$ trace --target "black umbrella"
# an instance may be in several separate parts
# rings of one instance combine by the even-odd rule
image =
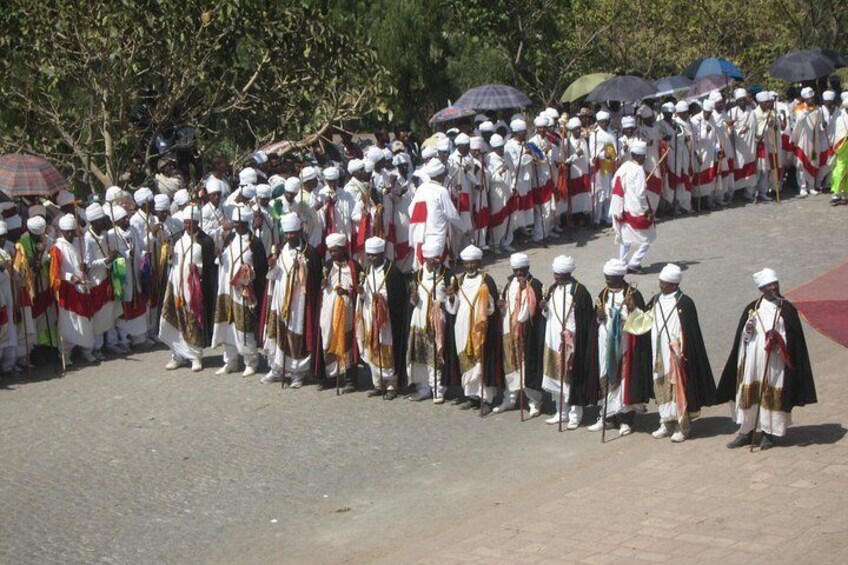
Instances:
[[[791,82],[799,82],[813,80],[829,75],[835,71],[834,65],[829,58],[819,51],[810,49],[792,52],[782,56],[769,68],[769,73],[774,77]]]
[[[835,51],[831,49],[825,48],[818,48],[814,50],[821,53],[830,60],[833,64],[836,69],[841,68],[848,67],[848,61]]]
[[[531,102],[527,96],[516,88],[506,85],[493,84],[475,87],[465,92],[453,105],[459,108],[471,108],[478,111],[520,108],[530,106]]]
[[[587,100],[598,102],[610,101],[627,102],[632,102],[653,96],[657,93],[657,88],[651,83],[640,77],[628,75],[614,77],[605,81],[600,84],[588,95]]]

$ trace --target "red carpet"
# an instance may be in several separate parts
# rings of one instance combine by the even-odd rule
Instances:
[[[798,309],[808,323],[821,333],[843,346],[848,347],[848,261],[821,276],[791,291],[786,295]]]

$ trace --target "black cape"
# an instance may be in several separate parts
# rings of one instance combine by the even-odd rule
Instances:
[[[528,281],[536,299],[536,309],[531,318],[524,325],[524,383],[526,387],[538,390],[541,389],[542,379],[545,332],[545,324],[546,320],[540,305],[543,298],[543,284],[531,275]],[[515,275],[510,275],[501,294],[501,300],[509,301],[508,294],[509,288]]]
[[[393,360],[399,388],[405,386],[406,380],[406,342],[408,334],[408,327],[406,316],[409,302],[408,293],[408,284],[404,274],[400,271],[392,261],[385,259],[383,265],[384,270],[387,270],[385,284],[388,300],[389,317],[392,330]],[[365,269],[366,277],[370,272],[370,266]]]
[[[681,293],[678,298],[677,307],[683,338],[683,365],[686,375],[686,388],[685,393],[689,412],[699,411],[702,407],[715,405],[716,396],[716,387],[714,379],[699,324],[697,311],[693,300],[687,295]],[[652,309],[659,295],[655,295],[646,306],[647,309]]]
[[[595,329],[596,318],[590,293],[583,284],[574,279],[571,288],[571,294],[575,319],[575,334],[574,353],[572,373],[572,383],[569,390],[569,398],[565,400],[568,405],[583,406],[596,404],[599,397],[598,379],[594,353],[597,348],[597,333]],[[547,292],[550,297],[557,285],[552,285]]]
[[[816,391],[808,352],[801,322],[796,308],[787,300],[783,299],[780,308],[780,315],[783,319],[786,338],[786,347],[794,368],[785,367],[781,403],[781,411],[789,413],[794,407],[817,403]],[[717,403],[724,403],[736,399],[738,356],[739,346],[748,318],[748,312],[758,306],[759,299],[747,305],[744,309],[737,328],[732,348],[719,383],[717,393]]]
[[[202,256],[202,273],[201,282],[204,305],[203,319],[204,347],[211,347],[212,337],[214,326],[215,307],[217,302],[218,268],[216,262],[216,251],[214,241],[202,230],[198,229],[196,233],[196,241],[201,246]]]
[[[627,335],[630,342],[630,372],[627,376],[628,382],[628,388],[625,392],[625,404],[630,405],[648,403],[653,396],[652,357],[652,350],[650,334],[639,336]],[[599,379],[599,350],[597,346],[599,323],[596,316],[593,316],[594,320],[593,327],[594,348],[592,382],[591,387],[598,391],[597,398],[602,398]],[[637,308],[645,311],[645,303],[640,291],[633,289],[633,296]],[[597,300],[603,304],[605,289],[599,293]]]

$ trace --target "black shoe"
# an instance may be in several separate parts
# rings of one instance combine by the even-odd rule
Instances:
[[[470,401],[467,398],[463,396],[459,396],[452,401],[452,404],[456,406],[460,406]]]
[[[727,448],[733,449],[747,446],[751,445],[752,441],[753,432],[750,432],[746,434],[740,434],[733,440],[727,444]]]
[[[352,383],[347,383],[344,387],[341,392],[343,394],[347,394],[356,392],[356,388],[354,384]]]
[[[458,407],[461,410],[468,410],[479,407],[473,400],[469,399],[465,399],[464,402],[460,403]]]
[[[385,396],[386,400],[392,400],[396,399],[398,395],[397,391],[393,390],[388,390]]]
[[[328,381],[324,380],[319,380],[317,384],[317,391],[321,391],[325,390],[330,387],[328,385]]]
[[[367,396],[368,398],[379,397],[377,396],[382,396],[384,393],[382,389],[373,389],[369,391],[368,390]]]
[[[640,266],[636,267],[632,267],[628,266],[627,269],[627,273],[630,274],[644,274],[644,269]]]
[[[769,449],[775,445],[774,440],[773,442],[773,437],[768,434],[763,433],[760,442],[759,447],[761,451]]]

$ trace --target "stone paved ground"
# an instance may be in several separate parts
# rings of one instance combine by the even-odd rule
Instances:
[[[341,398],[309,388],[287,392],[233,375],[162,371],[167,352],[159,351],[80,370],[60,380],[46,370],[31,381],[4,381],[0,396],[0,563],[209,563],[328,562],[439,563],[497,561],[512,563],[616,562],[695,562],[844,563],[848,557],[844,487],[848,471],[843,409],[848,398],[848,351],[806,328],[821,403],[797,411],[787,446],[761,454],[723,448],[733,431],[726,406],[705,410],[691,440],[681,445],[651,439],[655,414],[637,418],[637,434],[601,445],[599,437],[582,429],[560,434],[539,419],[521,425],[517,413],[479,418],[447,406],[366,399],[364,393]],[[685,266],[684,289],[696,300],[714,371],[721,371],[741,307],[756,295],[749,274],[767,264],[779,272],[787,290],[844,261],[844,250],[831,244],[846,235],[846,209],[831,209],[822,197],[765,206],[750,206],[661,224],[649,274],[635,278],[645,294],[654,290],[656,274],[667,259]],[[612,239],[600,236],[530,252],[536,274],[548,283],[550,259],[561,251],[578,261],[578,276],[594,294],[601,285],[600,267],[612,252]],[[489,268],[500,283],[508,270],[503,260]],[[213,352],[208,367],[220,366],[220,353]]]

